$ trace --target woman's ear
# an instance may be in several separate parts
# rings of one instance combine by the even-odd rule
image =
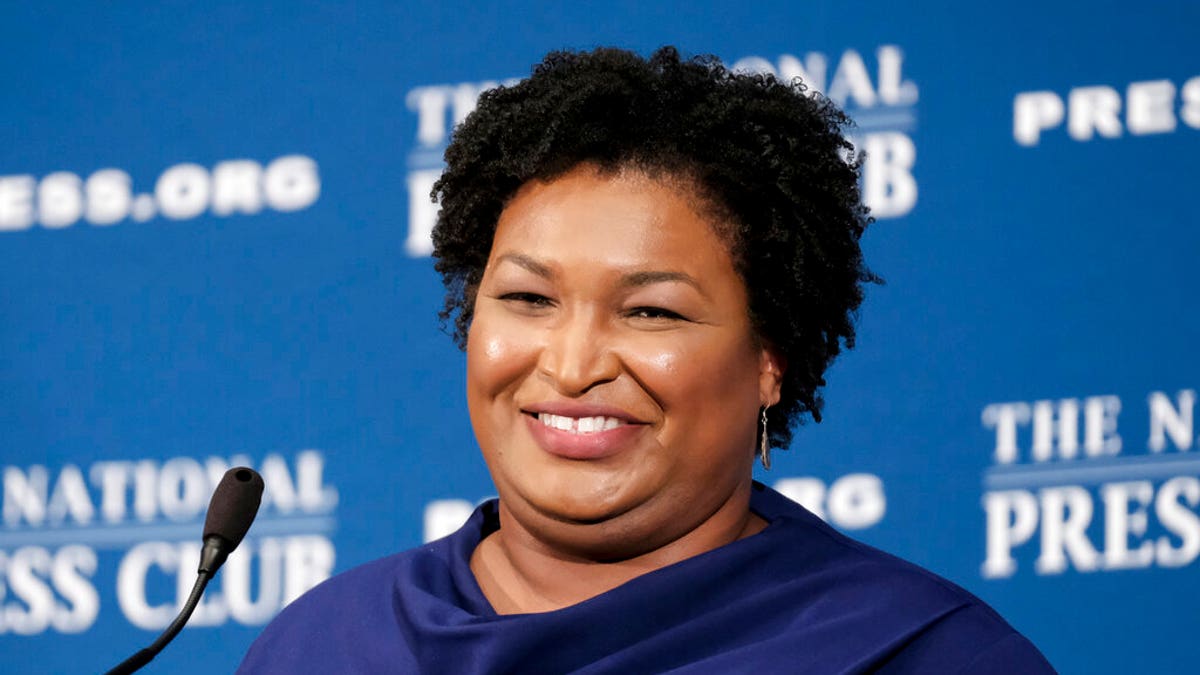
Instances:
[[[779,401],[783,376],[787,367],[786,358],[772,345],[764,341],[760,355],[760,402],[762,406],[767,407],[774,405]]]

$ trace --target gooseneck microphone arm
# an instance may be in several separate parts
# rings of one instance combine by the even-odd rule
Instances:
[[[138,651],[109,671],[105,675],[129,675],[149,663],[182,629],[197,606],[208,583],[232,551],[238,546],[254,519],[261,501],[264,484],[260,474],[246,467],[236,467],[226,472],[213,494],[206,517],[198,577],[187,600],[177,617],[151,645]]]
[[[210,573],[201,571],[184,606],[178,615],[162,634],[149,646],[140,650],[107,672],[106,675],[128,675],[138,670],[150,662],[182,629],[192,614],[200,599],[211,577]]]

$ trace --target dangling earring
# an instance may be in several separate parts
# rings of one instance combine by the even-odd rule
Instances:
[[[759,458],[765,470],[769,470],[771,466],[767,424],[767,406],[764,406],[761,410],[760,420],[761,426],[759,454]]]

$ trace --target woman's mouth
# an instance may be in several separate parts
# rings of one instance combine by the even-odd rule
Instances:
[[[577,418],[547,413],[538,413],[537,418],[544,425],[559,430],[577,434],[585,434],[611,430],[626,423],[614,417],[599,416],[581,417]]]
[[[613,456],[634,445],[637,436],[648,426],[609,415],[594,415],[572,416],[539,411],[528,411],[525,416],[530,433],[538,446],[548,453],[563,458],[577,460],[595,460]]]

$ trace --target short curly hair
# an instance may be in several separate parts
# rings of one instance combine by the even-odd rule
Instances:
[[[482,93],[475,111],[457,128],[445,152],[446,168],[431,193],[442,205],[433,232],[435,266],[448,289],[441,320],[454,319],[454,338],[463,347],[500,212],[521,186],[531,180],[549,181],[584,163],[610,173],[626,168],[687,181],[711,209],[747,289],[750,319],[757,333],[787,359],[779,403],[768,410],[768,435],[771,446],[788,447],[794,426],[808,414],[820,422],[825,370],[842,348],[854,346],[854,323],[865,283],[879,281],[863,264],[859,241],[871,218],[859,195],[860,158],[842,133],[851,121],[823,96],[808,94],[801,82],[784,83],[772,75],[731,72],[712,56],[682,60],[675,48],[663,46],[647,59],[625,50],[602,48],[587,52],[556,51],[547,55],[528,79]]]

